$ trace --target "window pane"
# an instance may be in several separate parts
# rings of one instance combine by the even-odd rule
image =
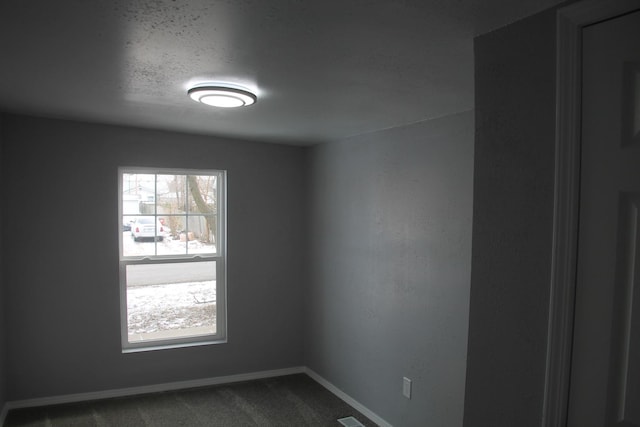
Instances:
[[[165,237],[164,228],[153,215],[139,215],[133,216],[129,226],[129,231],[124,231],[122,240],[123,244],[123,256],[129,256],[156,255],[156,243],[162,243]]]
[[[157,211],[158,215],[185,214],[185,207],[187,194],[186,191],[186,179],[185,175],[163,175],[157,175]]]
[[[211,215],[207,216],[201,215],[193,215],[188,217],[186,236],[188,239],[187,253],[192,254],[216,254],[216,249],[217,225],[215,216]],[[180,237],[184,239],[185,235]]]
[[[138,214],[151,215],[155,213],[155,174],[130,174],[124,173],[122,183],[123,211],[123,215],[136,215]]]
[[[128,341],[131,343],[152,340],[159,340],[216,334],[216,260],[205,262],[148,264],[126,265],[126,288]]]
[[[157,243],[157,255],[187,255],[187,245],[182,237],[185,232],[187,220],[186,215],[164,215],[157,218],[162,227],[164,232],[164,239],[160,242]]]
[[[187,177],[188,183],[188,209],[190,214],[212,215],[216,214],[217,204],[217,175],[211,175],[200,176],[196,175],[190,175]]]

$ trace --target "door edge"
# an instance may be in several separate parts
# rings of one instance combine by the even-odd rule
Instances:
[[[579,212],[581,123],[581,62],[582,28],[588,25],[624,14],[640,7],[640,0],[621,0],[613,2],[602,0],[587,0],[557,10],[556,27],[556,130],[553,228],[546,361],[541,427],[563,427],[567,425],[574,316]]]

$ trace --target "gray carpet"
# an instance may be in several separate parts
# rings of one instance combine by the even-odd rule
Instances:
[[[341,426],[337,419],[352,416],[368,427],[376,425],[305,374],[298,374],[275,378],[184,390],[129,397],[9,411],[4,427],[23,426],[63,427],[83,426],[109,427],[132,426],[218,426],[223,427],[246,426]]]

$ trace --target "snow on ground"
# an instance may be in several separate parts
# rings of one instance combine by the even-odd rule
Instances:
[[[205,326],[215,326],[216,302],[215,281],[196,282],[139,286],[127,288],[127,303],[129,334],[149,333],[158,331]]]

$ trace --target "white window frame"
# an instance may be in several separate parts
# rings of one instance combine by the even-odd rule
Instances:
[[[226,171],[217,169],[206,170],[198,169],[157,168],[139,167],[118,167],[118,220],[119,254],[120,297],[121,317],[121,344],[123,353],[226,343],[227,339],[226,278]],[[123,207],[123,174],[191,175],[214,175],[218,176],[217,185],[217,219],[216,254],[186,254],[127,256],[123,255],[123,233],[122,229]],[[216,270],[216,333],[203,335],[185,337],[129,342],[128,329],[126,267],[130,265],[176,263],[210,262],[215,260]]]

